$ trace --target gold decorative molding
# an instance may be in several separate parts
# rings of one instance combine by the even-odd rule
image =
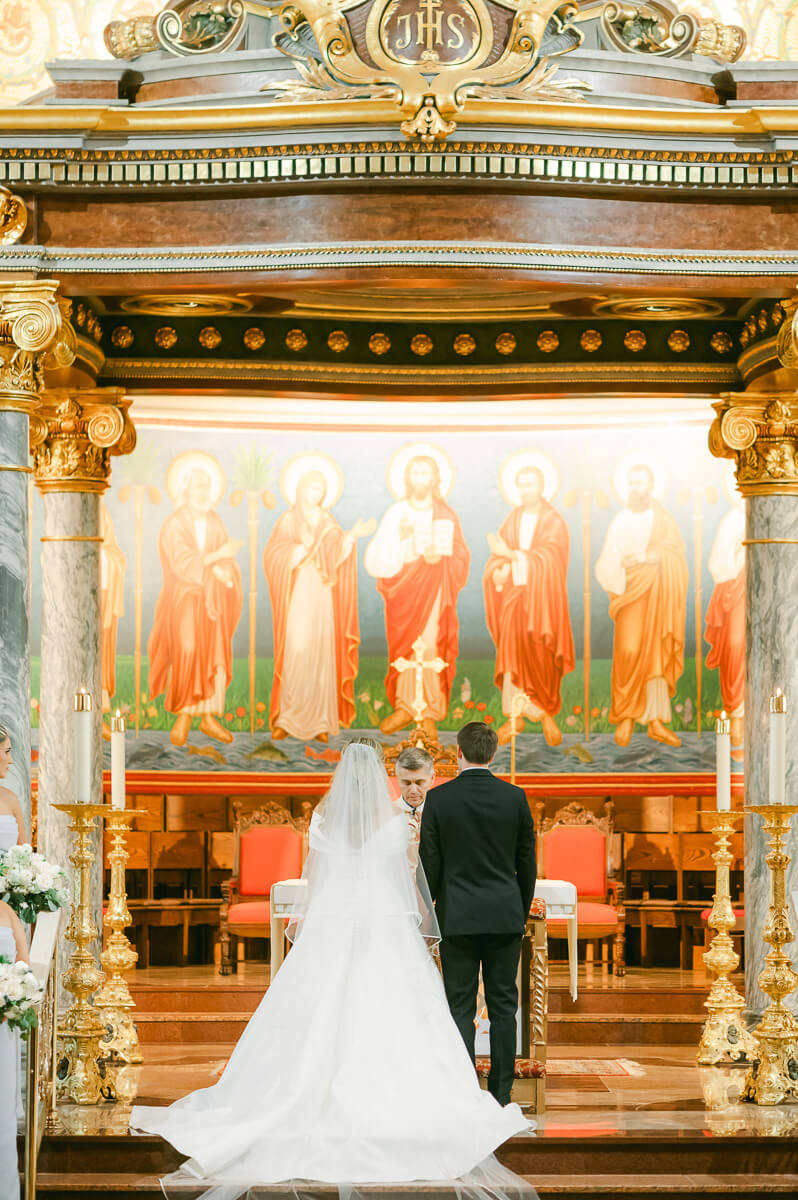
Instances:
[[[709,433],[709,448],[714,456],[736,459],[737,485],[742,495],[781,494],[798,495],[798,395],[784,392],[728,393],[713,405],[717,414]]]
[[[58,281],[41,279],[0,282],[0,409],[32,413],[39,404],[39,394],[44,385],[43,367],[65,367],[74,360],[76,343],[74,331],[69,322],[71,302],[57,299]]]
[[[131,453],[136,444],[136,432],[129,415],[131,401],[120,388],[85,389],[55,388],[43,392],[41,407],[32,417],[30,439],[36,485],[41,493],[72,491],[102,493],[108,486],[110,474],[110,456]]]
[[[205,54],[220,53],[232,47],[242,33],[248,7],[240,0],[172,0],[156,16],[138,16],[125,20],[115,20],[104,28],[104,42],[111,55],[118,59],[132,60],[148,52],[162,50],[179,57],[194,57]]]
[[[632,53],[648,56],[676,58],[692,53],[713,58],[720,62],[734,62],[739,59],[747,44],[747,35],[741,27],[722,24],[714,20],[701,20],[691,14],[680,12],[678,6],[668,0],[650,0],[636,4],[625,3],[621,0],[610,0],[601,11],[600,21],[602,31],[612,46],[624,53]]]
[[[278,18],[281,26],[273,39],[274,46],[293,60],[301,80],[266,84],[262,90],[281,100],[340,102],[382,100],[393,104],[404,136],[429,144],[444,139],[456,129],[455,118],[463,112],[466,100],[580,101],[590,85],[577,80],[553,81],[558,65],[550,61],[582,44],[583,34],[571,21],[577,5],[561,0],[440,0],[289,0],[263,11]]]
[[[4,187],[0,186],[0,245],[8,245],[18,242],[23,235],[27,225],[27,211],[24,201]]]

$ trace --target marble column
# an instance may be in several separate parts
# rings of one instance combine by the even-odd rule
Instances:
[[[746,501],[746,671],[745,694],[745,805],[768,803],[769,780],[769,699],[778,687],[786,693],[788,703],[786,760],[787,802],[798,803],[798,398],[792,394],[768,392],[727,396],[714,406],[718,415],[710,434],[710,447],[716,455],[737,458],[737,484]],[[770,873],[765,860],[768,846],[760,816],[753,814],[745,817],[745,954],[746,1000],[750,1014],[758,1019],[770,1001],[757,984],[769,948],[761,934],[770,906]],[[787,873],[787,896],[798,889],[798,827],[794,817],[791,841],[792,860]],[[798,958],[794,944],[786,947],[796,965]],[[795,1010],[798,998],[795,993],[785,1002]],[[792,930],[798,936],[795,919],[791,911]]]
[[[130,452],[135,444],[135,432],[128,416],[129,403],[119,389],[55,389],[44,392],[37,424],[31,435],[36,484],[43,497],[41,674],[40,679],[39,844],[48,858],[65,863],[70,847],[67,817],[53,808],[54,804],[74,801],[73,696],[84,687],[93,697],[92,799],[102,803],[101,654],[100,649],[100,499],[110,480],[110,455]],[[101,929],[102,887],[101,829],[95,831],[96,856],[91,885],[91,898],[96,926]]]
[[[17,280],[0,278],[0,531],[0,724],[10,733],[15,761],[6,782],[21,800],[29,836],[31,828],[29,581],[29,423],[39,404],[39,390],[42,366],[47,356],[65,366],[74,358],[74,332],[62,319],[64,313],[56,298],[58,282],[47,280]]]

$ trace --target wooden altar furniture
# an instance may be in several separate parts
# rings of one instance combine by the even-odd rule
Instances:
[[[612,802],[606,802],[603,816],[595,814],[576,801],[569,803],[548,819],[544,814],[544,801],[539,801],[536,807],[538,873],[543,877],[569,880],[575,884],[577,892],[577,939],[612,947],[611,968],[618,976],[625,974],[625,914],[623,904],[623,883],[611,878],[610,857],[612,838]],[[549,936],[565,937],[567,932],[566,922],[558,917],[547,921]]]
[[[271,888],[275,882],[300,875],[304,858],[305,832],[300,822],[294,820],[282,805],[268,800],[263,806],[244,816],[239,804],[234,805],[234,863],[232,876],[222,883],[223,901],[220,912],[220,974],[226,975],[237,971],[236,937],[270,939],[271,920],[270,901]]]

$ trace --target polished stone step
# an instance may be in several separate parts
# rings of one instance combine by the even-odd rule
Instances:
[[[706,1131],[690,1132],[675,1130],[652,1133],[597,1133],[588,1126],[550,1134],[513,1137],[500,1148],[496,1156],[515,1173],[533,1178],[582,1176],[596,1179],[634,1175],[655,1177],[718,1176],[729,1177],[794,1175],[798,1164],[798,1136],[789,1133],[775,1138],[739,1132],[733,1136],[709,1136]],[[38,1167],[43,1176],[96,1175],[100,1176],[139,1175],[161,1176],[177,1169],[184,1158],[158,1136],[111,1134],[102,1136],[59,1134],[44,1136]]]
[[[798,1196],[798,1175],[728,1174],[652,1175],[648,1173],[597,1177],[593,1175],[529,1175],[525,1178],[536,1190],[539,1197],[564,1197],[568,1200],[586,1200],[597,1196],[605,1200],[675,1200],[702,1195],[721,1197],[738,1197],[742,1200],[764,1200],[773,1195]],[[96,1174],[72,1175],[59,1173],[39,1175],[37,1196],[47,1200],[73,1200],[77,1196],[86,1195],[98,1200],[112,1200],[116,1197],[133,1195],[142,1200],[158,1200],[163,1197],[158,1176],[137,1174],[101,1175]],[[456,1200],[458,1192],[449,1185],[359,1187],[358,1192],[365,1196],[380,1197],[384,1200],[414,1200],[418,1197],[434,1197],[438,1200]],[[248,1192],[252,1200],[293,1200],[293,1193],[280,1186],[253,1188]],[[303,1185],[302,1194],[308,1200],[331,1200],[338,1196],[338,1188],[322,1185]],[[204,1190],[199,1185],[197,1190],[180,1188],[182,1200],[199,1200]]]
[[[129,977],[130,991],[139,1012],[148,1013],[176,1012],[183,1013],[199,1012],[210,1013],[253,1014],[268,988],[268,975],[264,975],[263,984],[227,985],[216,983],[212,986],[197,985],[186,987],[167,988],[162,986],[140,986],[135,984],[135,976]]]
[[[602,1044],[611,1045],[697,1045],[704,1016],[697,1014],[660,1015],[653,1013],[575,1013],[561,1012],[548,1017],[548,1044],[573,1046]],[[241,1012],[151,1012],[137,1011],[134,1016],[141,1044],[162,1043],[226,1043],[232,1047],[244,1031],[249,1015]]]

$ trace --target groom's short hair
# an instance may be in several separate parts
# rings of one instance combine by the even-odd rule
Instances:
[[[457,732],[457,743],[465,759],[470,763],[477,765],[486,765],[490,763],[495,755],[498,744],[498,738],[496,732],[483,722],[469,722]]]

